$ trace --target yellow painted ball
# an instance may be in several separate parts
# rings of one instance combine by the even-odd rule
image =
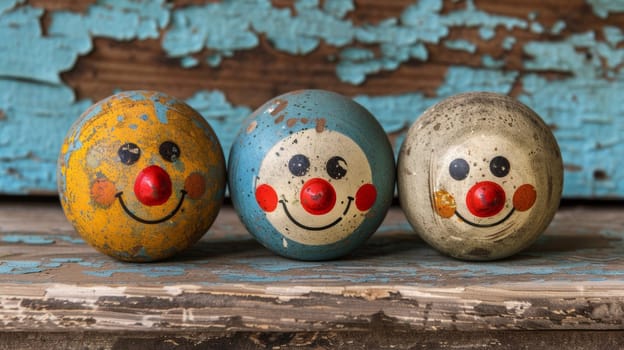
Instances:
[[[226,176],[223,152],[214,131],[200,114],[182,101],[162,93],[151,91],[128,91],[113,95],[95,104],[82,114],[69,131],[61,148],[57,171],[60,200],[66,216],[86,242],[105,254],[124,261],[143,262],[165,259],[193,245],[210,227],[217,215],[223,200]]]

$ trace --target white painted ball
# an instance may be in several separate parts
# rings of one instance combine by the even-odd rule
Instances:
[[[492,260],[507,257],[524,249],[534,242],[547,227],[558,209],[563,183],[563,166],[559,147],[550,129],[534,111],[511,97],[492,93],[476,92],[452,96],[427,109],[409,129],[398,158],[398,187],[400,202],[410,224],[423,239],[442,253],[464,260]]]

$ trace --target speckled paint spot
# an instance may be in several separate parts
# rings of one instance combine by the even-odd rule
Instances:
[[[278,99],[278,100],[275,101],[275,105],[271,108],[270,109],[270,114],[273,116],[275,116],[281,113],[288,105],[288,101]]]
[[[320,118],[316,120],[316,123],[315,128],[318,133],[323,132],[325,129],[326,119],[324,118]]]
[[[248,133],[250,133],[254,131],[257,126],[257,121],[254,120],[247,126],[246,131]]]

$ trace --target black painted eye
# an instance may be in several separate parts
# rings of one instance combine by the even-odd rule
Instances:
[[[160,145],[159,150],[160,155],[167,161],[170,162],[174,162],[179,158],[180,154],[180,150],[178,146],[174,142],[170,141],[165,141]]]
[[[452,178],[459,181],[465,179],[469,173],[470,167],[467,161],[461,158],[457,158],[450,163],[449,168],[449,172]]]
[[[289,161],[288,166],[289,170],[293,175],[298,176],[304,176],[309,170],[310,166],[310,162],[307,156],[301,154],[297,154],[292,157]]]
[[[493,158],[490,163],[490,170],[492,174],[498,177],[503,177],[507,175],[509,173],[510,169],[510,164],[508,160],[504,157],[502,156],[498,156],[494,158]]]
[[[326,165],[326,169],[329,176],[334,179],[338,180],[345,176],[347,172],[347,163],[343,158],[338,156],[334,156],[327,161]]]
[[[118,149],[118,155],[122,163],[127,165],[131,165],[138,161],[141,153],[140,148],[136,144],[132,143],[127,143],[123,145]]]

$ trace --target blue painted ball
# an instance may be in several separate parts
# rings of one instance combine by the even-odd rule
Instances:
[[[325,90],[299,90],[273,98],[255,111],[246,119],[232,146],[229,159],[229,183],[232,202],[246,228],[262,244],[277,254],[300,260],[328,260],[348,254],[368,239],[380,225],[392,203],[395,179],[395,164],[392,149],[384,130],[371,113],[350,98]]]

